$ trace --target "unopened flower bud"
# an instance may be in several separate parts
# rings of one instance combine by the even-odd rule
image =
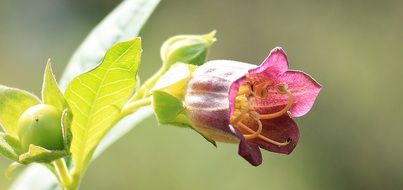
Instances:
[[[207,53],[208,49],[216,40],[215,36],[216,30],[204,35],[180,35],[172,37],[165,41],[161,48],[161,53],[160,51],[161,56],[164,66],[168,67],[175,63],[180,62],[196,65],[200,65],[204,63]]]

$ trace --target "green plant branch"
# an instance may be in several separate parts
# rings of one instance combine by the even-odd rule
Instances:
[[[146,97],[149,96],[149,91],[162,76],[166,72],[168,71],[169,67],[164,64],[163,65],[153,76],[152,76],[142,85],[140,86],[133,96],[129,99],[129,103]]]
[[[64,158],[61,158],[56,160],[53,162],[54,168],[55,166],[57,176],[62,186],[67,188],[72,182],[72,178],[70,174],[66,164]]]
[[[135,112],[136,111],[140,108],[144,106],[150,105],[151,103],[151,98],[149,97],[145,97],[147,98],[144,98],[130,102],[129,102],[123,106],[121,113],[121,118],[122,118],[130,114]]]

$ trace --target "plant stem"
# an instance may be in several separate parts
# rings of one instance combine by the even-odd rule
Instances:
[[[64,188],[66,188],[66,190],[78,190],[81,180],[81,175],[75,174],[75,172],[71,172],[73,173],[72,179],[72,183],[68,186]]]
[[[166,71],[170,68],[166,66],[162,66],[159,70],[146,81],[136,92],[130,99],[128,102],[130,102],[138,100],[142,98],[146,97],[149,91]]]
[[[64,158],[61,158],[54,161],[53,164],[55,166],[56,172],[60,182],[61,183],[63,187],[67,187],[72,183],[72,179],[70,175],[69,171],[66,165]]]
[[[151,104],[151,98],[149,97],[144,98],[139,100],[137,100],[130,102],[129,102],[123,106],[121,114],[122,117],[124,117],[136,111],[141,107],[146,106]]]

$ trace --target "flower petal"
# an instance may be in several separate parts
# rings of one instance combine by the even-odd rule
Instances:
[[[238,154],[241,156],[251,164],[254,166],[259,166],[262,162],[262,157],[261,152],[258,145],[253,143],[249,143],[245,141],[247,140],[241,140],[240,144],[239,145]]]
[[[289,144],[285,146],[279,146],[269,143],[258,138],[252,140],[263,149],[273,152],[285,154],[290,154],[294,149],[298,143],[299,139],[299,130],[297,124],[286,114],[281,117],[274,119],[266,120],[262,120],[263,128],[261,135],[278,142],[284,142],[290,140]]]
[[[250,70],[249,73],[252,74],[256,74],[263,73],[271,75],[279,75],[287,71],[288,69],[288,61],[287,56],[283,49],[281,47],[277,47],[273,49],[272,49],[268,56],[267,57],[262,63],[259,67]]]
[[[312,77],[301,71],[294,71],[290,70],[280,76],[273,78],[267,78],[267,80],[271,80],[274,83],[267,88],[269,96],[265,97],[255,97],[255,107],[258,112],[262,114],[268,114],[277,112],[283,109],[287,104],[289,100],[289,96],[286,94],[280,94],[277,89],[278,84],[287,84],[288,88],[291,93],[295,98],[294,102],[290,110],[291,116],[295,117],[299,117],[307,113],[312,107],[321,89],[321,85],[315,81]]]
[[[239,140],[230,130],[229,125],[230,121],[229,108],[229,89],[233,82],[242,77],[245,76],[249,69],[255,67],[254,65],[233,61],[225,60],[214,60],[206,63],[199,67],[193,74],[191,79],[188,84],[184,103],[187,115],[193,126],[200,132],[206,136],[216,141],[227,142],[239,142]]]
[[[251,143],[246,140],[241,132],[230,125],[230,128],[233,133],[240,139],[238,150],[238,154],[241,156],[251,164],[254,166],[259,166],[262,162],[262,157],[261,152],[258,145],[254,143]]]
[[[290,111],[292,116],[297,117],[304,115],[311,109],[321,89],[321,85],[317,82],[309,75],[301,71],[294,71],[290,70],[292,71],[288,71],[282,75],[281,79],[287,83],[289,89],[295,98],[295,102]]]
[[[229,118],[227,117],[228,111],[227,109],[204,109],[196,108],[194,109],[189,109],[187,112],[189,118],[191,118],[192,126],[198,131],[207,137],[213,140],[220,142],[235,143],[239,142],[238,136],[235,136],[229,126]]]

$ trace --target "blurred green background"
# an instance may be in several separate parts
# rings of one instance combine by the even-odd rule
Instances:
[[[274,46],[283,46],[288,54],[291,68],[308,72],[324,86],[315,106],[309,114],[296,120],[300,127],[301,137],[299,145],[289,157],[264,151],[264,162],[260,167],[254,168],[237,155],[237,145],[222,144],[216,149],[194,132],[173,127],[159,126],[153,118],[147,120],[120,140],[91,165],[83,181],[82,189],[128,190],[135,189],[204,189],[403,189],[403,126],[400,120],[403,115],[403,90],[402,86],[403,66],[403,1],[396,0],[372,1],[327,1],[313,0],[295,1],[273,0],[204,0],[198,1],[176,0],[164,0],[159,6],[143,30],[144,50],[141,73],[144,79],[160,67],[159,47],[166,38],[178,34],[193,34],[206,33],[214,29],[218,30],[217,41],[210,51],[209,59],[230,59],[259,64]],[[52,57],[56,75],[60,76],[74,50],[94,26],[120,2],[116,0],[93,0],[89,1],[69,0],[0,0],[0,83],[28,90],[40,94],[42,74],[47,58]],[[10,161],[0,157],[0,173],[3,173]],[[6,189],[11,182],[4,177],[0,177],[0,189]]]

